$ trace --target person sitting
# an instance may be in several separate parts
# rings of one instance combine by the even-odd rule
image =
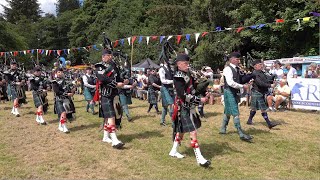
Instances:
[[[290,94],[290,89],[288,85],[287,84],[287,80],[285,79],[281,79],[279,83],[280,83],[278,87],[274,89],[274,96],[268,96],[267,99],[269,110],[274,112],[278,110],[279,105],[283,102],[288,98],[289,98]],[[275,102],[275,105],[273,109],[272,104],[272,103]]]
[[[306,77],[304,78],[318,78],[318,75],[320,78],[320,76],[317,72],[317,67],[316,63],[311,63],[308,67],[308,68],[304,76]]]

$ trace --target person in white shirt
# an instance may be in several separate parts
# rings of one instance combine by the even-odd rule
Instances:
[[[84,95],[85,99],[87,102],[86,110],[88,113],[90,108],[91,109],[91,113],[94,114],[95,114],[94,108],[95,104],[93,100],[94,95],[96,90],[96,78],[93,76],[91,67],[87,67],[89,68],[86,68],[86,74],[82,76],[83,83],[84,87]]]
[[[281,65],[280,61],[275,61],[274,64],[274,69],[269,72],[272,74],[277,75],[276,79],[278,80],[282,79],[282,78],[284,74],[283,69],[281,69]]]
[[[274,91],[274,96],[269,96],[267,97],[268,107],[269,107],[268,111],[272,111],[274,112],[278,110],[279,105],[283,102],[288,98],[289,98],[291,92],[290,88],[287,84],[287,80],[283,79],[281,79],[279,85]],[[273,109],[272,104],[272,103],[275,102],[275,105]]]
[[[297,78],[297,70],[289,64],[286,64],[285,67],[288,71],[289,70],[287,74],[287,79],[293,78]]]
[[[238,53],[234,52],[229,55],[229,60],[230,64],[224,68],[223,72],[224,80],[224,105],[225,103],[224,110],[224,114],[222,124],[220,131],[220,134],[226,134],[226,129],[230,119],[231,115],[233,116],[234,125],[237,130],[241,140],[246,141],[251,141],[252,137],[249,135],[244,134],[244,133],[241,128],[239,116],[240,115],[238,107],[239,97],[239,91],[241,88],[248,89],[248,85],[245,85],[241,84],[242,78],[240,74],[240,69],[238,66],[240,63],[240,59],[241,55]]]

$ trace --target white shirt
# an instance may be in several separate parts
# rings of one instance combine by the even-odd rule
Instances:
[[[164,68],[160,68],[159,71],[160,80],[162,84],[173,84],[173,80],[166,79],[165,76],[166,70],[165,72]],[[169,68],[165,65],[164,67],[168,69]]]
[[[87,76],[91,76],[88,74],[82,76],[83,82],[85,87],[94,88],[97,86],[88,84],[88,80]]]
[[[226,83],[231,87],[236,89],[240,89],[243,88],[243,85],[242,85],[238,83],[233,80],[233,74],[231,68],[228,66],[224,68],[223,73],[224,76],[226,80],[225,84]],[[230,63],[230,64],[237,72],[236,65]]]
[[[293,78],[295,74],[296,76],[297,74],[297,72],[295,68],[291,67],[288,72],[287,74],[287,78]]]
[[[277,79],[282,79],[284,73],[282,69],[280,68],[278,69],[274,69],[269,72],[272,74],[276,74],[277,75]]]

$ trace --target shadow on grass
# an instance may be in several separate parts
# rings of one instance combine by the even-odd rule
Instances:
[[[211,159],[215,157],[216,156],[225,154],[236,153],[243,153],[243,152],[233,148],[229,146],[229,143],[225,142],[213,142],[215,143],[204,144],[206,143],[201,143],[200,145],[201,151],[203,155],[206,159]],[[185,152],[182,153],[189,155],[187,156],[195,156],[192,148],[188,148]]]
[[[209,117],[217,116],[223,114],[220,112],[205,112],[205,114],[204,114],[206,118],[211,118]]]
[[[119,138],[120,139],[125,143],[131,142],[132,140],[137,139],[148,139],[154,137],[161,137],[165,136],[161,134],[161,131],[153,130],[155,131],[147,131],[133,134],[125,135],[121,135],[120,133]]]
[[[146,105],[139,105],[137,106],[129,105],[129,110],[132,109],[139,108],[143,108],[143,107],[147,108],[148,106],[148,104],[144,104]]]
[[[97,128],[97,130],[100,126],[101,128],[101,123],[98,122],[96,123],[85,125],[76,126],[68,129],[72,132],[81,130],[93,128]]]

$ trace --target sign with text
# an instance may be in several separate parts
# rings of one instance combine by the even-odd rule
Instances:
[[[299,78],[299,79],[294,78],[292,79],[288,79],[288,83],[291,90],[291,99],[293,107],[294,108],[302,109],[315,110],[320,110],[320,79],[303,78]]]

